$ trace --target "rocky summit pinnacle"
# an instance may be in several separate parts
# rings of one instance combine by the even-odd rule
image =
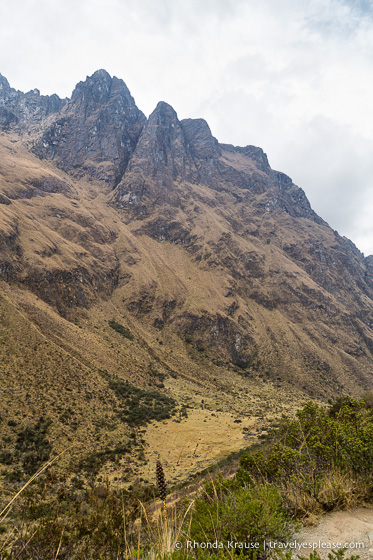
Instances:
[[[80,100],[84,99],[88,102],[100,104],[107,103],[109,99],[113,80],[117,79],[112,77],[104,70],[98,70],[91,76],[86,78],[86,80],[78,83],[75,88],[72,94],[71,100]],[[123,81],[122,83],[126,89],[126,93],[129,94],[129,93]]]
[[[106,181],[112,188],[118,183],[126,168],[146,119],[142,112],[138,109],[125,83],[116,77],[112,77],[104,70],[98,70],[84,81],[79,83],[74,90],[71,99],[60,113],[59,118],[48,127],[34,146],[34,151],[37,155],[54,161],[61,168],[77,177],[87,175],[92,178]]]
[[[211,178],[214,167],[218,165],[217,161],[220,151],[218,142],[212,135],[207,123],[202,119],[190,119],[179,121],[176,111],[168,104],[162,101],[158,103],[143,129],[125,175],[114,193],[114,198],[120,206],[130,205],[134,206],[141,200],[142,207],[155,200],[159,203],[172,199],[176,200],[177,196],[173,187],[180,181],[185,181],[212,184]]]

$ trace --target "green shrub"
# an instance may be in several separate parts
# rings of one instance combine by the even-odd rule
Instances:
[[[214,495],[211,495],[211,486],[207,488],[207,491],[203,497],[196,500],[190,528],[190,538],[198,542],[212,542],[216,540],[220,542],[234,541],[259,543],[258,552],[263,552],[263,540],[285,541],[291,537],[291,528],[284,514],[281,497],[278,489],[270,485],[264,485],[249,487],[232,488],[228,490],[225,486],[222,491],[221,483],[217,484]],[[246,550],[245,554],[253,557],[254,550]]]
[[[244,483],[249,479],[272,483],[291,489],[294,495],[298,492],[306,495],[323,509],[332,509],[349,505],[362,497],[369,498],[372,487],[370,482],[373,474],[373,419],[372,412],[363,401],[357,401],[347,397],[338,401],[327,410],[312,402],[305,403],[303,410],[298,411],[296,420],[284,419],[273,433],[274,443],[266,449],[252,454],[246,453],[241,457],[237,480]]]
[[[84,471],[92,475],[96,475],[104,464],[109,461],[115,461],[118,457],[131,453],[131,443],[128,441],[127,445],[119,444],[113,448],[108,448],[101,451],[93,451],[89,453],[79,460],[75,468],[76,472]]]
[[[0,453],[0,463],[1,463],[5,465],[10,465],[13,463],[14,459],[13,453],[8,450],[1,450]]]
[[[15,445],[16,457],[21,459],[22,466],[25,473],[29,475],[34,474],[38,469],[43,464],[49,459],[52,450],[52,446],[47,436],[47,433],[52,421],[49,419],[40,418],[39,421],[34,424],[30,424],[18,432]]]
[[[108,323],[110,327],[120,334],[126,338],[130,340],[131,340],[135,339],[132,333],[129,328],[122,325],[113,320],[109,320]]]
[[[126,559],[128,548],[135,550],[137,546],[138,532],[134,530],[134,523],[143,510],[140,502],[146,502],[153,496],[154,488],[148,485],[135,485],[130,492],[124,489],[118,490],[112,487],[109,482],[80,490],[63,478],[46,475],[31,485],[22,493],[21,499],[16,501],[11,513],[16,526],[28,527],[27,531],[13,531],[12,540],[10,560],[44,560],[57,557],[62,560],[111,560],[117,558]],[[11,542],[8,534],[2,542],[0,534],[0,551],[4,551],[3,542]]]

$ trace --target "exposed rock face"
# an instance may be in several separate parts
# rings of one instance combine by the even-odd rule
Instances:
[[[142,132],[126,172],[115,193],[114,198],[117,204],[123,207],[128,206],[136,209],[137,204],[143,211],[148,202],[160,204],[168,203],[177,204],[179,198],[174,185],[181,181],[198,182],[205,183],[209,177],[211,166],[216,159],[220,152],[218,142],[213,138],[206,122],[202,119],[179,121],[173,107],[161,101],[149,118]]]
[[[149,118],[142,132],[125,174],[114,194],[114,200],[120,207],[129,208],[137,215],[148,215],[152,207],[170,203],[174,207],[182,204],[180,183],[200,184],[219,191],[230,188],[233,193],[239,188],[243,190],[240,195],[242,201],[246,195],[245,191],[258,194],[266,193],[265,211],[270,212],[280,209],[295,217],[306,217],[318,223],[325,223],[312,210],[303,190],[293,184],[289,177],[270,168],[266,154],[259,148],[252,146],[243,148],[226,145],[220,145],[212,135],[207,123],[202,119],[186,119],[179,121],[176,113],[170,105],[160,102]]]
[[[65,104],[66,100],[60,99],[57,95],[47,96],[41,96],[39,90],[35,89],[25,93],[16,90],[10,87],[7,79],[0,74],[0,127],[10,128],[8,127],[17,123],[22,130],[33,124],[41,123],[48,116],[59,112]]]
[[[17,124],[18,120],[18,119],[15,114],[11,111],[2,107],[0,107],[0,128],[5,129],[9,129],[11,125]]]
[[[103,180],[113,187],[118,183],[126,168],[146,118],[137,107],[124,82],[115,77],[111,78],[105,70],[99,70],[76,86],[71,99],[60,113],[58,118],[43,134],[34,147],[34,152],[40,157],[52,160],[65,171],[77,177],[87,175],[93,178]]]

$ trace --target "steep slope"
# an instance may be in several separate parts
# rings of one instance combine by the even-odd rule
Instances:
[[[79,203],[81,195],[80,188],[66,175],[48,165],[44,165],[24,147],[18,138],[9,135],[1,137],[0,148],[2,163],[0,174],[2,197],[0,201],[1,222],[0,227],[1,275],[7,282],[18,282],[41,296],[43,300],[52,305],[63,315],[69,316],[70,311],[78,306],[87,307],[101,295],[107,294],[116,285],[118,264],[113,251],[112,242],[116,234],[114,229],[101,222],[99,214]],[[89,199],[89,186],[85,190]]]
[[[167,301],[157,301],[158,284],[155,278],[147,285],[138,278],[137,286],[131,285],[128,304],[148,315],[156,308],[153,324],[163,329],[165,322],[218,352],[243,368],[255,368],[266,374],[270,370],[308,387],[312,375],[335,388],[345,375],[368,380],[371,374],[371,319],[373,294],[368,262],[351,242],[341,237],[313,212],[303,191],[293,184],[290,178],[271,169],[262,150],[251,146],[240,148],[219,144],[212,136],[206,123],[201,120],[178,121],[176,114],[170,106],[160,103],[145,126],[124,177],[113,193],[114,202],[125,211],[124,218],[137,236],[146,235],[159,242],[182,246],[193,265],[216,275],[215,279],[196,283],[216,287],[214,300],[204,293],[199,306],[191,307],[187,293],[169,296]],[[286,360],[282,346],[290,343],[293,349],[291,364]],[[267,346],[275,347],[277,356],[271,351],[269,360],[261,355]],[[276,327],[283,323],[282,331]]]
[[[197,441],[202,417],[210,427],[211,447],[219,422],[231,431],[238,416],[248,427],[290,409],[309,395],[322,399],[347,393],[356,394],[372,386],[373,314],[372,257],[365,258],[349,240],[338,235],[312,210],[304,192],[285,175],[271,169],[265,152],[255,146],[237,147],[218,143],[203,119],[179,120],[173,108],[161,101],[147,120],[137,107],[124,83],[100,70],[76,86],[70,101],[17,92],[1,77],[0,100],[0,260],[2,331],[2,387],[10,386],[0,397],[6,416],[21,426],[41,413],[52,418],[55,447],[60,449],[67,441],[88,442],[86,452],[99,449],[108,458],[119,441],[127,440],[133,427],[124,419],[123,406],[133,407],[136,391],[161,406],[163,396],[179,421],[167,420],[166,436],[153,425],[146,427],[145,440],[156,446],[158,433],[165,456],[178,456],[167,433],[192,434]],[[240,430],[233,447],[227,438],[219,444],[224,453],[245,443],[247,433]],[[198,459],[185,454],[179,466],[185,470],[196,467]],[[14,439],[16,431],[3,420],[3,437]],[[133,395],[122,404],[123,390]],[[190,406],[188,419],[183,416],[186,403]],[[136,389],[122,389],[126,380]],[[146,391],[157,391],[152,398]]]

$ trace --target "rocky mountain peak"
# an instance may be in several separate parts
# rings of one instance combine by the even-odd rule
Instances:
[[[158,102],[156,107],[149,117],[149,123],[164,126],[164,125],[178,122],[177,114],[173,107],[164,101]]]
[[[176,111],[167,103],[160,101],[150,116],[143,130],[126,172],[114,195],[114,199],[121,206],[130,205],[134,208],[142,200],[141,209],[150,201],[156,201],[158,205],[167,201],[175,204],[178,199],[178,183],[183,182],[210,184],[212,179],[212,169],[216,165],[220,150],[217,140],[213,137],[206,121],[202,119],[187,119],[179,121]]]
[[[261,148],[256,146],[248,145],[249,146],[241,147],[235,146],[234,148],[237,152],[249,157],[256,163],[257,167],[263,171],[269,171],[270,167],[267,156]],[[292,182],[289,177],[285,176],[290,181],[290,185]]]
[[[184,140],[182,130],[175,110],[167,103],[162,101],[157,104],[155,109],[151,114],[139,142],[139,151],[145,149],[150,150],[149,155],[156,169],[160,169],[163,165],[167,165],[181,154],[179,150],[184,151]]]
[[[77,84],[72,94],[71,101],[79,101],[83,99],[88,99],[96,103],[106,103],[110,96],[110,92],[113,80],[109,74],[104,70],[98,70],[91,76],[87,77],[85,81],[82,81]]]
[[[164,102],[159,102],[149,118],[143,129],[125,174],[114,195],[115,201],[121,206],[129,204],[136,205],[142,200],[142,207],[145,200],[152,200],[157,199],[159,203],[168,199],[175,180],[179,177],[185,176],[186,170],[189,164],[185,143],[185,138],[176,113],[170,105]]]
[[[9,98],[11,90],[8,80],[0,73],[0,129],[7,129],[18,121],[18,120],[14,112],[5,107]]]
[[[104,70],[99,70],[75,87],[71,99],[54,123],[45,131],[40,139],[35,143],[34,150],[39,156],[56,161],[61,168],[77,177],[85,175],[104,181],[113,187],[118,183],[126,168],[146,119],[144,115],[137,107],[125,83],[116,77],[112,77]]]
[[[69,104],[70,108],[74,107],[74,110],[84,110],[86,117],[99,107],[103,108],[107,105],[113,113],[130,114],[138,116],[140,112],[137,108],[135,102],[123,80],[113,77],[106,71],[101,69],[77,84],[72,94],[71,100]]]

